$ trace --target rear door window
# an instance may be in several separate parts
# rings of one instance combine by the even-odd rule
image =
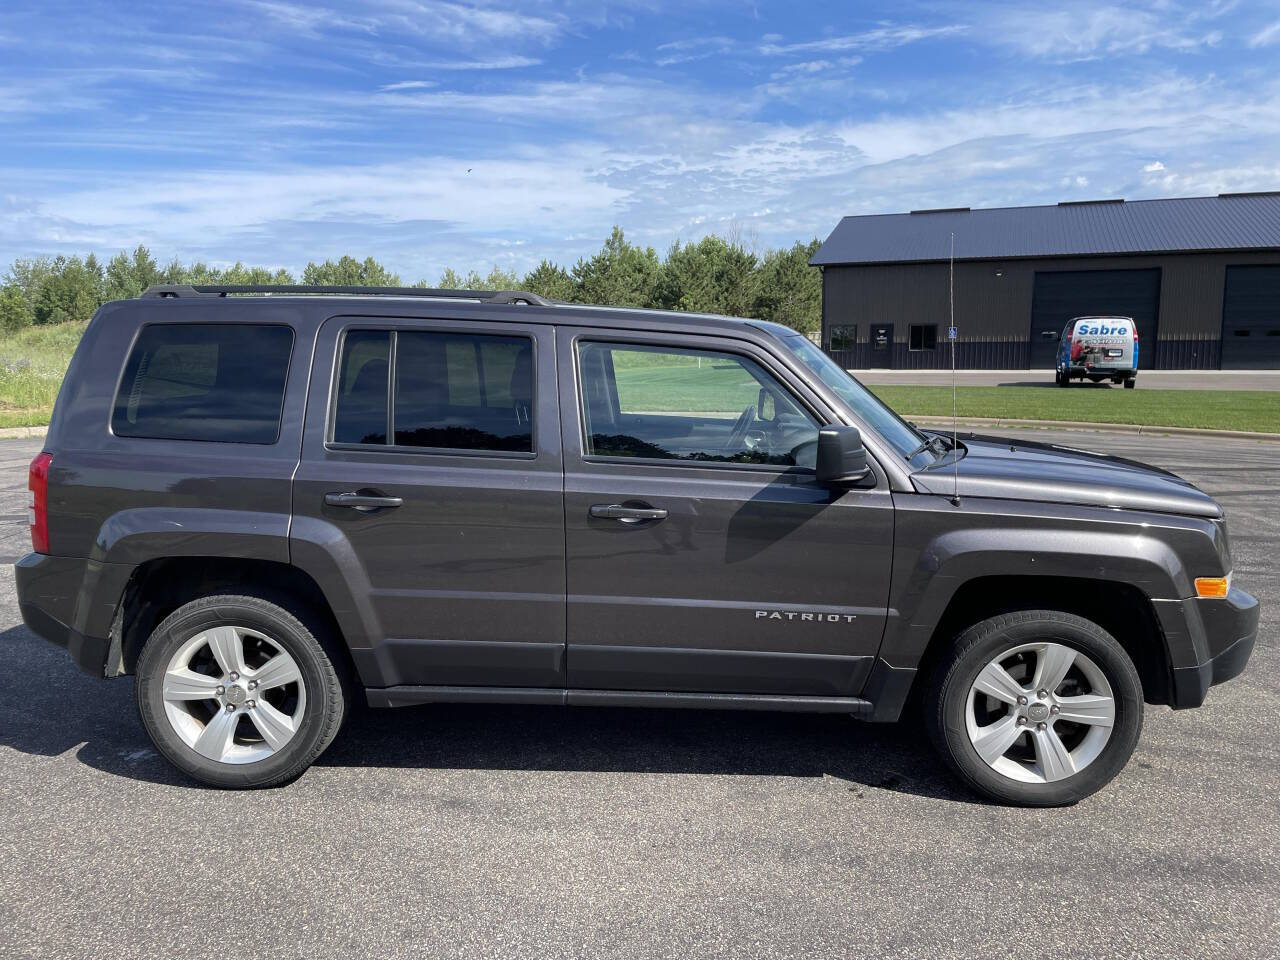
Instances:
[[[228,323],[205,324],[152,324],[143,328],[128,359],[114,406],[111,425],[116,436],[162,439],[270,444],[278,439],[284,392],[293,342],[293,330],[287,326]]]
[[[423,331],[352,330],[344,337],[335,405],[332,439],[337,443],[456,450],[533,453],[533,342],[529,337]]]

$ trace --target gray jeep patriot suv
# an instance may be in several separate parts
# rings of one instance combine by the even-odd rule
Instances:
[[[30,467],[32,552],[16,565],[23,619],[95,676],[134,675],[141,720],[160,753],[192,778],[221,787],[265,787],[295,779],[330,744],[356,697],[377,708],[442,701],[823,711],[888,722],[918,704],[943,759],[973,788],[1004,803],[1068,804],[1099,790],[1127,763],[1140,734],[1144,701],[1191,708],[1246,665],[1258,625],[1257,601],[1234,585],[1222,508],[1206,494],[1162,469],[1056,446],[965,435],[960,443],[906,424],[806,339],[779,325],[720,317],[566,305],[519,293],[330,288],[163,287],[103,307],[90,323],[63,383],[46,444]]]

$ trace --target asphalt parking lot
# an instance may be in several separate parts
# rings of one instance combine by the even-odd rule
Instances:
[[[40,441],[0,443],[0,842],[0,957],[566,957],[570,956],[1257,957],[1280,955],[1280,577],[1280,443],[1036,432],[1035,437],[1147,459],[1191,478],[1225,503],[1232,526],[1236,581],[1264,601],[1260,644],[1244,677],[1216,689],[1198,712],[1150,708],[1141,744],[1129,768],[1105,791],[1070,810],[1010,810],[977,802],[942,772],[916,726],[879,727],[823,716],[438,705],[359,716],[312,771],[287,788],[251,794],[196,788],[172,771],[152,749],[136,715],[131,680],[99,681],[80,674],[65,654],[27,632],[17,615],[9,563],[26,548],[25,470]]]

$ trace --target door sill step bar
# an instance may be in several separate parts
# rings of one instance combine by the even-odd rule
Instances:
[[[871,702],[860,698],[771,694],[752,694],[539,688],[405,685],[386,688],[372,688],[365,690],[369,706],[382,708],[434,703],[489,703],[611,707],[653,707],[707,709],[870,714],[875,707]]]

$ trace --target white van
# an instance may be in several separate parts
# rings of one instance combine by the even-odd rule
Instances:
[[[1072,379],[1088,379],[1094,382],[1106,380],[1123,384],[1125,388],[1135,388],[1138,365],[1139,338],[1134,320],[1128,317],[1077,317],[1067,323],[1061,336],[1056,365],[1055,379],[1059,386],[1068,387]]]

